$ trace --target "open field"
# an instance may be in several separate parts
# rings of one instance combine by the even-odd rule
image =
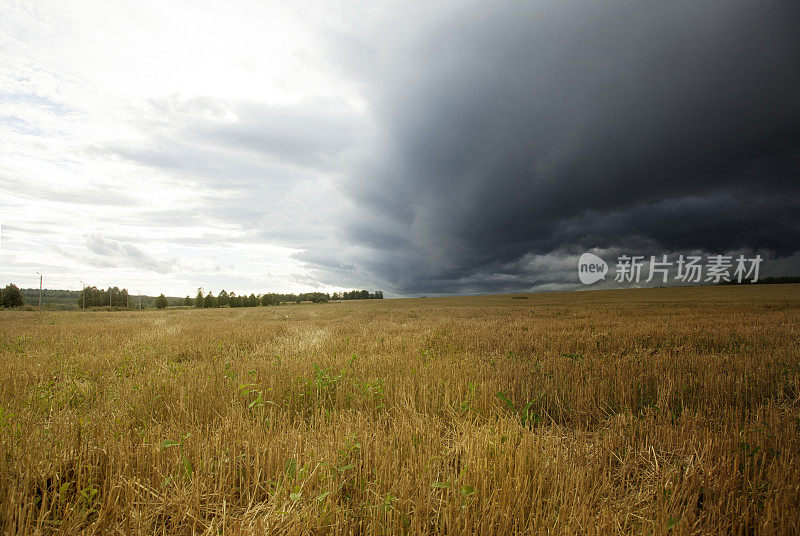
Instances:
[[[4,534],[60,533],[173,534],[394,534],[398,533],[481,534],[543,533],[562,534],[798,534],[800,524],[800,284],[614,291],[441,299],[384,300],[246,309],[180,310],[134,312],[0,312],[0,531]]]

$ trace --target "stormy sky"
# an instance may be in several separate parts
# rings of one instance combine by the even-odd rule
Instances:
[[[146,293],[193,294],[196,288],[242,292],[378,289],[395,296],[578,289],[577,258],[588,250],[612,262],[620,255],[762,255],[762,275],[800,274],[800,8],[795,1],[735,1],[329,2],[86,2],[79,5],[0,1],[0,205],[2,282],[35,287],[39,271],[50,289],[115,284]]]

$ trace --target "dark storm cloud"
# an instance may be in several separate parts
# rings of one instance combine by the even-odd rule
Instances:
[[[616,251],[631,248],[650,254],[691,249],[715,253],[734,250],[761,251],[772,259],[788,258],[800,248],[800,188],[796,177],[800,168],[800,9],[793,1],[552,2],[455,5],[449,9],[424,10],[404,5],[342,48],[351,73],[360,80],[378,126],[369,154],[346,181],[346,190],[358,208],[344,220],[343,242],[352,246],[335,250],[307,252],[298,256],[318,268],[320,275],[341,282],[356,265],[365,278],[383,283],[395,293],[441,293],[530,288],[578,281],[576,272],[566,279],[563,265],[589,247]],[[526,262],[539,256],[551,263]]]

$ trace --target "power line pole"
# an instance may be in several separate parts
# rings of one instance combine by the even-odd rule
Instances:
[[[85,310],[85,283],[81,281],[82,287],[82,310],[86,311]]]
[[[40,275],[40,283],[39,302],[39,307],[41,307],[42,303],[42,284],[43,278],[42,274],[37,271],[36,273]]]

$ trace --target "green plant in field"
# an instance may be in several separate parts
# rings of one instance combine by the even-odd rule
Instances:
[[[323,398],[332,399],[338,385],[345,375],[345,370],[340,370],[338,374],[334,373],[333,369],[320,366],[314,362],[313,367],[314,370],[312,380],[317,394]]]
[[[462,401],[459,407],[459,414],[465,415],[474,409],[474,404],[477,398],[476,393],[477,387],[473,382],[469,382],[468,385],[469,392],[466,399]]]
[[[14,422],[15,414],[14,412],[7,410],[4,406],[0,405],[0,432],[11,426],[12,422]]]
[[[263,389],[257,389],[258,385],[251,383],[244,384],[240,384],[238,388],[240,396],[241,396],[247,399],[251,399],[248,405],[248,409],[260,408],[265,406],[265,404],[276,405],[276,403],[270,400],[265,399]],[[272,390],[269,387],[267,391]]]
[[[574,362],[582,362],[584,359],[584,354],[575,352],[571,352],[573,353],[564,353],[563,352],[562,357],[566,357]]]
[[[397,510],[394,503],[398,501],[398,498],[394,496],[390,493],[387,493],[381,500],[379,504],[372,506],[375,508],[380,508],[384,510],[391,511]]]
[[[443,481],[438,481],[434,482],[429,486],[433,489],[444,492],[451,489],[453,494],[457,494],[459,498],[462,510],[465,510],[474,499],[476,492],[476,488],[472,485],[463,483],[467,468],[463,468],[454,478],[449,478]]]
[[[363,390],[366,396],[368,396],[375,405],[375,409],[381,409],[384,407],[385,393],[385,378],[373,379],[365,381],[362,385]]]
[[[298,472],[298,461],[294,458],[292,458],[287,461],[283,471],[286,476],[290,482],[295,480],[297,476]]]
[[[474,486],[470,485],[462,485],[460,488],[460,492],[462,499],[462,504],[461,508],[466,509],[474,498],[476,491]]]
[[[538,400],[533,400],[526,403],[522,410],[517,410],[516,406],[506,394],[499,390],[496,395],[503,403],[508,410],[519,415],[522,426],[533,426],[537,424],[541,421],[541,417],[538,412],[532,409],[534,405],[538,403]]]
[[[230,362],[225,362],[224,369],[222,375],[227,380],[233,381],[239,374],[232,370],[232,366]]]
[[[63,503],[67,501],[68,495],[70,490],[71,484],[70,482],[63,482],[59,487],[57,495],[58,500]]]
[[[159,447],[162,451],[176,446],[181,446],[182,443],[171,439],[165,439],[160,443]]]
[[[99,489],[92,485],[90,485],[80,490],[80,505],[85,509],[92,511],[94,510],[93,506],[97,500],[97,497],[99,493]]]

